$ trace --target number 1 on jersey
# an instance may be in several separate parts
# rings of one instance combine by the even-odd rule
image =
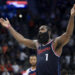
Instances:
[[[46,61],[48,61],[48,54],[45,54],[46,58]]]

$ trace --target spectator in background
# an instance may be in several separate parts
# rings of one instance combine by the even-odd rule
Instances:
[[[26,53],[22,52],[20,54],[20,60],[23,65],[25,61],[25,60],[28,56],[27,57]]]
[[[21,75],[24,73],[25,73],[26,63],[25,66],[23,65],[18,66],[20,67],[19,72]]]
[[[3,46],[2,47],[3,53],[5,54],[6,53],[8,49],[8,45],[6,44]]]
[[[2,73],[4,70],[4,64],[0,64],[0,69]]]
[[[3,73],[1,74],[4,75],[10,75],[10,74],[6,68],[5,68]]]
[[[69,55],[68,53],[65,57],[65,62],[66,60],[65,64],[66,62],[66,66],[69,66],[71,61],[70,59],[71,59],[70,53]]]
[[[9,72],[12,72],[13,71],[11,62],[10,61],[9,59],[7,62],[7,64],[5,64],[5,66]]]
[[[19,69],[19,64],[18,66],[16,62],[14,62],[13,66],[12,64],[13,71],[16,75],[18,73],[20,68]]]
[[[21,64],[20,61],[20,51],[18,50],[16,54],[16,62],[17,64]]]
[[[36,67],[37,59],[36,55],[31,55],[29,58],[29,62],[31,65],[31,67],[27,69],[25,73],[22,74],[25,75],[36,75]]]

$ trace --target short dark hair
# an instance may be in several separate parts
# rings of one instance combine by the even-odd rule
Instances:
[[[30,55],[29,58],[30,60],[30,57],[35,57],[33,56],[38,57],[34,54]]]
[[[34,54],[30,55],[31,58],[31,56],[35,56],[37,55]]]

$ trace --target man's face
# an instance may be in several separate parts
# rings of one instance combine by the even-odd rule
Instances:
[[[47,26],[44,25],[39,28],[38,38],[38,42],[42,44],[46,44],[49,40],[50,36],[50,32],[48,30]]]
[[[47,32],[47,27],[44,25],[39,28],[39,33],[42,33]]]
[[[37,57],[35,56],[30,56],[30,57],[29,61],[32,66],[36,66],[37,61]]]

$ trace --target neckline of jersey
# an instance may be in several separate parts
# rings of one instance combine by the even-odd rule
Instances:
[[[42,44],[40,45],[45,46],[52,42],[52,40],[51,38],[47,44]]]

